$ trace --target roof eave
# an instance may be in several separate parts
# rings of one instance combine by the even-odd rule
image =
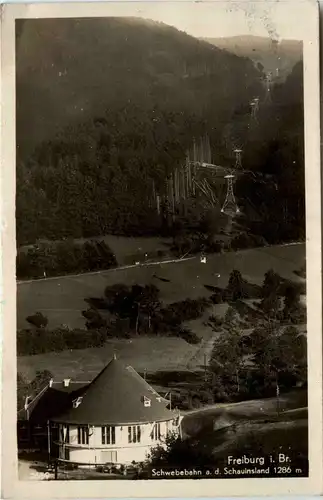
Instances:
[[[73,425],[78,426],[88,425],[91,426],[124,426],[139,425],[152,424],[156,422],[165,422],[173,420],[179,416],[180,414],[176,412],[176,413],[169,415],[171,416],[156,418],[152,420],[123,421],[125,422],[106,421],[102,422],[94,421],[77,421],[70,419],[61,419],[58,417],[49,420],[54,423]]]

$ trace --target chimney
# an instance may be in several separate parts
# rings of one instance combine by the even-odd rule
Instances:
[[[69,379],[65,379],[63,380],[64,386],[65,387],[69,387],[70,381],[72,379],[67,378]]]
[[[52,379],[50,379],[49,382],[49,387],[51,388],[53,384],[54,380]]]

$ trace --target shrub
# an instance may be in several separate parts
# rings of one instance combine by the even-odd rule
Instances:
[[[190,344],[198,344],[201,342],[201,338],[196,334],[190,330],[186,328],[181,328],[179,331],[179,336],[184,339],[184,340]]]
[[[170,304],[164,311],[165,317],[169,317],[173,319],[181,322],[186,321],[197,319],[202,316],[204,312],[209,305],[209,301],[205,298],[194,299],[188,299]]]
[[[48,324],[48,319],[40,312],[36,312],[35,314],[26,318],[26,321],[37,328],[45,328]]]

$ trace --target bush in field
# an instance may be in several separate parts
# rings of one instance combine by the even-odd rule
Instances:
[[[46,316],[45,316],[40,312],[36,312],[35,314],[27,317],[26,320],[29,323],[37,328],[46,328],[46,327],[48,324],[48,320]]]
[[[102,328],[106,328],[107,326],[107,322],[100,314],[96,309],[89,309],[85,311],[82,311],[82,315],[87,319],[86,326],[87,330],[98,330]]]
[[[181,328],[180,330],[179,328],[178,336],[179,336],[184,339],[184,340],[190,344],[197,344],[201,342],[201,338],[196,334],[189,329],[185,328]]]
[[[165,314],[165,317],[172,317],[176,318],[181,322],[197,319],[202,316],[204,312],[209,305],[209,301],[205,298],[194,299],[188,299],[178,302],[173,303],[163,310]]]

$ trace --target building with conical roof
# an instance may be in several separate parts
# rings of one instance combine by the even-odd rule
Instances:
[[[106,367],[89,383],[77,386],[67,379],[61,388],[52,380],[41,394],[27,404],[24,409],[25,419],[41,424],[47,423],[48,431],[48,447],[61,461],[87,465],[112,464],[127,464],[144,461],[152,448],[163,444],[167,435],[172,433],[179,434],[181,419],[178,411],[169,409],[169,401],[159,395],[131,366],[125,366],[114,357]]]

